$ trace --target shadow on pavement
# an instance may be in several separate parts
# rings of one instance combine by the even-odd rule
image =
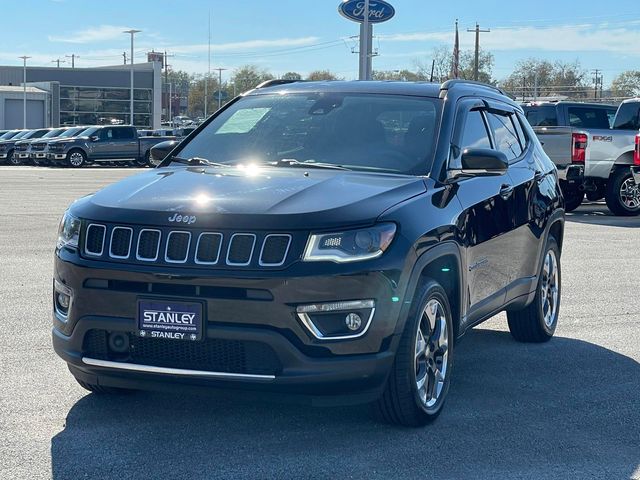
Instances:
[[[489,330],[473,330],[457,347],[454,379],[445,410],[435,423],[423,429],[406,429],[379,424],[372,420],[366,407],[322,408],[231,400],[221,395],[195,396],[147,393],[107,397],[90,394],[78,401],[68,414],[65,429],[51,440],[53,479],[102,478],[511,478],[631,478],[640,465],[640,363],[594,344],[559,337],[546,344],[516,344],[508,333]]]
[[[640,228],[640,216],[636,216],[626,217],[613,215],[608,209],[604,203],[598,202],[588,202],[583,204],[576,210],[566,214],[566,221],[569,222],[607,226],[633,228]]]

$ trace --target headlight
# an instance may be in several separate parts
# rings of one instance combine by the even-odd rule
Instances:
[[[392,223],[386,223],[367,228],[336,233],[310,235],[303,257],[303,261],[332,261],[338,263],[367,260],[379,257],[390,246],[396,231],[396,226]]]
[[[58,236],[57,247],[59,248],[66,247],[71,247],[78,248],[78,243],[81,223],[80,219],[66,212],[61,220],[58,232]]]

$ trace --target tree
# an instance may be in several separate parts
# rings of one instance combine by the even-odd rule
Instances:
[[[634,70],[628,70],[630,71],[625,71],[616,76],[612,82],[611,88],[613,96],[618,97],[631,97],[640,95],[640,71]]]
[[[198,75],[193,77],[188,96],[188,110],[192,116],[196,117],[204,115],[204,98],[205,84],[207,81],[206,75]],[[216,93],[218,89],[218,80],[213,76],[208,79],[207,87],[207,114],[210,114],[217,110],[218,105]]]
[[[453,54],[452,49],[446,46],[441,46],[433,49],[432,53],[433,67],[433,80],[436,82],[442,82],[451,78],[453,58]],[[458,78],[469,80],[474,80],[474,75],[475,54],[474,50],[461,50],[459,55]],[[494,84],[495,82],[492,77],[492,71],[494,63],[494,58],[492,53],[480,49],[479,54],[479,81],[487,83]],[[431,62],[427,63],[416,61],[416,70],[418,75],[428,80],[431,76]]]
[[[286,80],[292,80],[297,81],[302,80],[302,75],[296,72],[288,72],[283,75],[282,75],[281,79]]]
[[[306,79],[310,81],[335,80],[339,79],[335,74],[328,70],[317,70],[309,73]]]
[[[559,62],[553,63],[549,61],[535,58],[531,58],[518,62],[513,73],[499,84],[502,88],[515,97],[531,97],[535,96],[542,97],[563,97],[584,98],[588,96],[591,90],[587,79],[586,72],[577,61],[573,63]]]
[[[237,93],[239,94],[252,89],[261,83],[268,80],[274,79],[274,76],[269,72],[254,65],[245,65],[234,70],[230,79],[230,83],[235,86]]]
[[[420,72],[416,72],[406,69],[401,70],[390,70],[378,71],[374,70],[372,73],[372,80],[410,81],[425,81],[429,79],[424,74]]]

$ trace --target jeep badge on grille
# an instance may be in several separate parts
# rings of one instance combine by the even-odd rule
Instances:
[[[196,221],[196,216],[192,215],[185,215],[177,214],[177,213],[172,216],[168,217],[168,221],[171,222],[180,223],[184,223],[190,225],[195,223]]]

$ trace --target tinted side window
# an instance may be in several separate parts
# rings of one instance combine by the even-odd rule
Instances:
[[[584,128],[609,129],[609,121],[606,110],[600,108],[578,107],[568,107],[569,126]]]
[[[100,131],[100,139],[103,140],[109,140],[113,139],[113,129],[111,128],[105,128]]]
[[[558,122],[556,110],[555,106],[543,106],[539,107],[525,107],[525,115],[527,119],[532,126],[557,126]]]
[[[494,137],[496,144],[495,148],[505,154],[508,160],[512,160],[518,157],[522,154],[522,148],[519,142],[515,128],[510,118],[510,115],[499,115],[492,113],[488,113],[487,117],[491,128],[494,134]]]
[[[640,102],[629,102],[631,103],[621,104],[617,112],[613,128],[617,129],[632,130],[636,130],[640,129]]]
[[[528,138],[525,132],[521,123],[521,116],[511,115],[511,119],[514,125],[516,131],[518,135],[522,149],[526,149],[526,148],[529,143]]]
[[[114,138],[120,140],[130,140],[134,138],[135,138],[134,130],[131,128],[117,128],[112,130],[114,130]]]
[[[468,148],[491,148],[491,145],[488,133],[482,113],[478,110],[468,112],[464,125],[464,128],[460,144],[461,151]]]

